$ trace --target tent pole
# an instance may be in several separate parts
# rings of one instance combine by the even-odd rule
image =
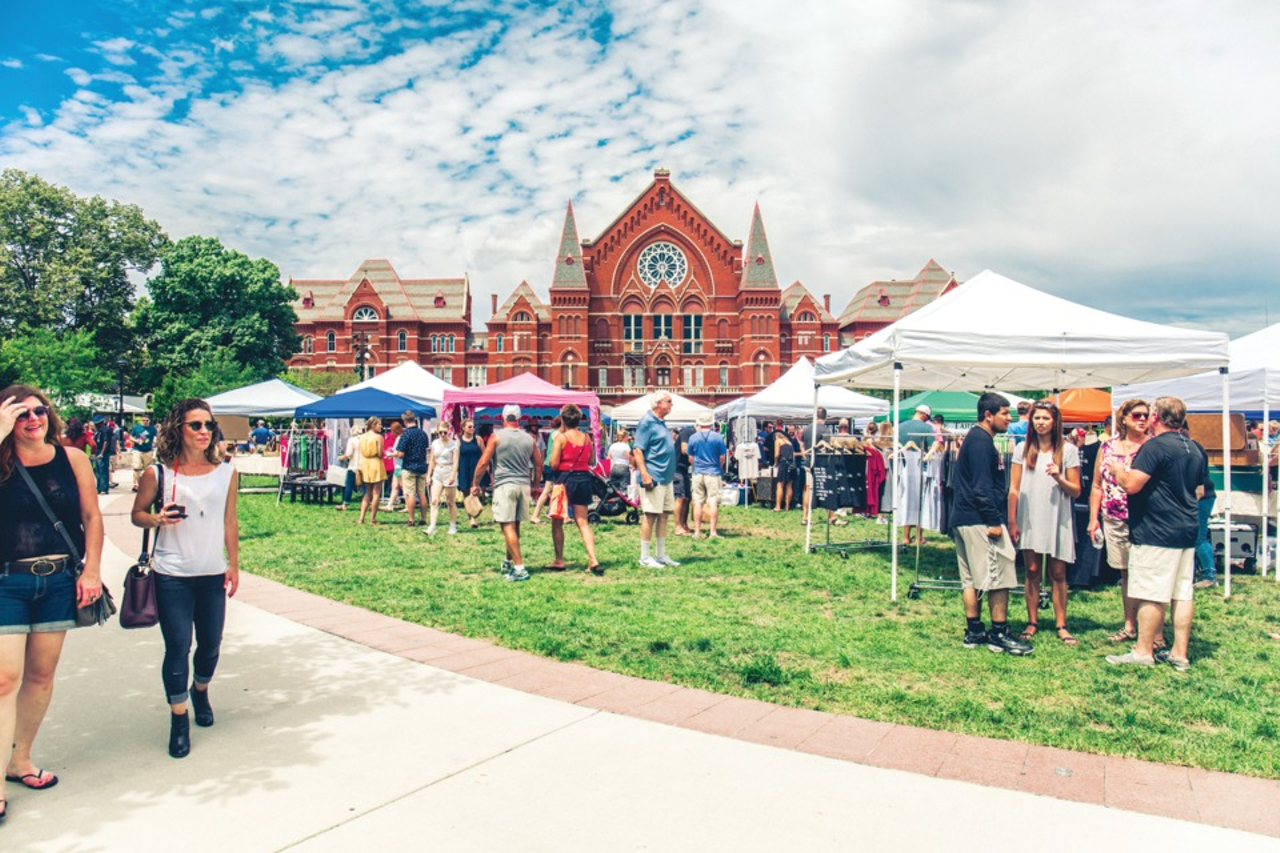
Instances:
[[[815,483],[808,490],[808,502],[802,508],[802,512],[806,513],[809,522],[805,525],[806,530],[805,541],[805,552],[810,554],[813,521],[812,520],[813,505],[816,491],[816,478],[813,474],[813,469],[816,462],[816,445],[818,436],[817,427],[817,412],[820,386],[815,382],[814,389],[812,423],[810,436],[811,442],[814,446],[805,449],[809,456],[810,477]]]
[[[1231,596],[1231,576],[1232,496],[1232,466],[1230,442],[1230,415],[1229,368],[1223,366],[1220,370],[1222,378],[1222,433],[1224,453],[1224,489],[1226,493],[1224,551],[1224,585],[1223,594],[1224,600]]]
[[[1268,568],[1268,531],[1270,478],[1266,442],[1269,432],[1267,428],[1270,418],[1269,400],[1266,393],[1266,372],[1264,368],[1263,377],[1263,384],[1264,388],[1262,421],[1264,433],[1264,438],[1261,443],[1262,481],[1262,495],[1260,543],[1261,552],[1257,557],[1261,577],[1266,577]]]
[[[899,405],[901,389],[900,383],[902,364],[895,361],[894,366],[893,400],[891,412],[892,422],[893,452],[892,456],[893,464],[894,504],[892,514],[891,545],[891,601],[897,601],[898,550],[898,497],[897,493],[901,448],[898,441],[899,427]]]

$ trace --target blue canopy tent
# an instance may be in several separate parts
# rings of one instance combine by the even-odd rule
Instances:
[[[299,406],[293,413],[296,419],[364,418],[375,416],[382,418],[397,418],[407,411],[412,411],[422,420],[433,418],[437,415],[436,409],[432,406],[374,388],[365,388],[336,395]]]

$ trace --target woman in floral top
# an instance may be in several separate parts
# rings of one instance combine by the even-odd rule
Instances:
[[[1128,495],[1115,479],[1109,460],[1120,459],[1128,466],[1147,437],[1149,410],[1147,403],[1139,398],[1122,403],[1117,413],[1118,435],[1103,442],[1098,454],[1090,497],[1090,523],[1088,529],[1091,538],[1096,538],[1100,526],[1105,540],[1108,564],[1120,572],[1122,597],[1124,602],[1124,626],[1108,638],[1113,643],[1131,641],[1137,638],[1136,603],[1128,597],[1129,530],[1128,525]]]

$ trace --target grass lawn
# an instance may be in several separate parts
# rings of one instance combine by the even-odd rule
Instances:
[[[711,542],[672,537],[668,550],[683,566],[659,571],[638,568],[638,525],[602,524],[595,529],[606,576],[535,571],[552,557],[549,526],[524,525],[525,558],[535,576],[528,583],[506,583],[496,571],[502,552],[500,531],[492,524],[430,539],[405,524],[405,514],[383,514],[384,527],[356,526],[356,514],[322,506],[276,505],[273,495],[241,495],[242,566],[248,571],[338,600],[418,623],[605,670],[793,706],[972,734],[1280,779],[1280,644],[1269,639],[1268,631],[1280,630],[1280,583],[1237,573],[1229,603],[1215,593],[1198,598],[1189,672],[1108,666],[1106,635],[1119,626],[1118,588],[1071,592],[1069,624],[1081,645],[1067,648],[1055,639],[1051,610],[1041,611],[1042,632],[1033,657],[1020,659],[960,647],[963,621],[958,592],[925,592],[915,601],[905,596],[914,574],[914,551],[902,557],[898,603],[889,602],[889,550],[837,555],[805,555],[799,515],[729,507],[721,520],[726,539]],[[953,575],[954,557],[950,542],[933,533],[922,566]],[[576,529],[566,528],[567,559],[581,569],[586,559]],[[853,537],[884,537],[885,527],[859,520]],[[1021,596],[1011,601],[1015,631],[1026,619]]]

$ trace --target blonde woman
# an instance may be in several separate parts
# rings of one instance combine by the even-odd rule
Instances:
[[[378,525],[377,517],[383,486],[387,474],[384,458],[384,444],[381,419],[375,416],[367,419],[365,425],[365,431],[358,440],[358,465],[365,487],[365,493],[361,502],[361,509],[358,523],[364,525],[366,514],[370,514],[370,524]]]
[[[449,427],[443,423],[438,426],[435,439],[430,446],[429,454],[428,481],[430,485],[430,521],[426,533],[432,536],[436,531],[440,501],[447,501],[450,519],[449,535],[456,535],[457,507],[456,492],[458,473],[459,442],[450,434]]]

